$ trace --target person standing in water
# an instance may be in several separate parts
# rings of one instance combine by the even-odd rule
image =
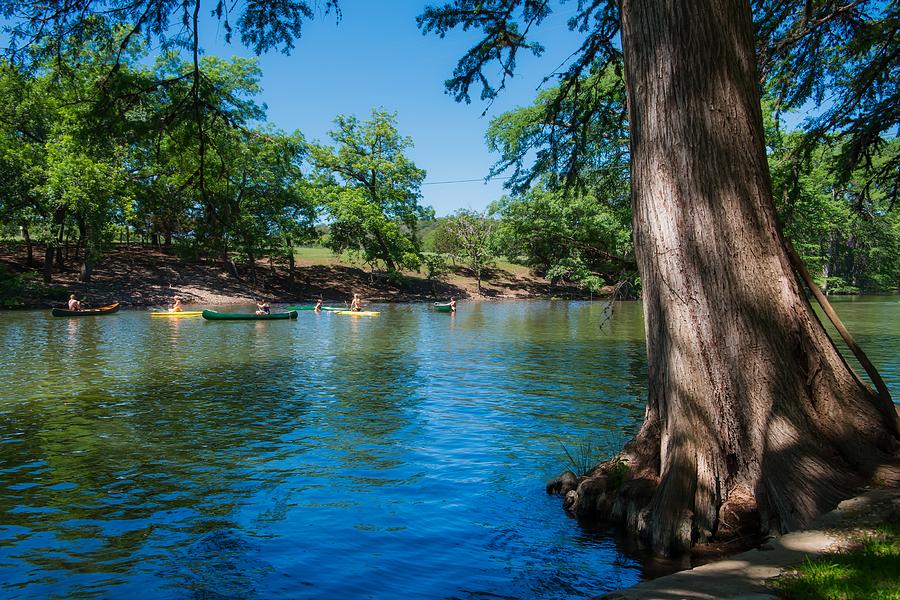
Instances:
[[[453,313],[457,312],[456,311],[456,306],[457,302],[455,298],[456,297],[451,297],[449,302],[450,310]]]
[[[315,305],[314,310],[316,313],[321,312],[322,308],[322,299],[318,298]]]

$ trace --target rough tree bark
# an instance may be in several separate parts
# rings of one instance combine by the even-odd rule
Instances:
[[[843,360],[813,312],[791,268],[778,227],[764,147],[750,7],[746,0],[621,0],[622,30],[631,132],[634,238],[643,291],[649,373],[648,404],[642,428],[618,456],[579,481],[556,479],[547,490],[566,493],[566,508],[578,516],[606,517],[637,533],[658,554],[678,553],[708,539],[726,539],[748,524],[761,533],[792,530],[833,506],[866,479],[889,474],[898,439],[898,418],[893,403],[872,393]]]

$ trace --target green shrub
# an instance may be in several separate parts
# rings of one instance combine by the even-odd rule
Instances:
[[[181,260],[185,262],[198,262],[200,258],[200,247],[195,241],[189,238],[179,238],[174,240],[173,245],[173,250],[176,256]]]
[[[14,274],[9,269],[0,264],[0,308],[8,309],[22,307],[25,303],[24,298],[31,294],[37,285],[37,276],[33,273]]]
[[[432,253],[424,253],[423,258],[426,269],[426,276],[428,280],[440,280],[448,274],[450,270],[446,257],[442,254]]]

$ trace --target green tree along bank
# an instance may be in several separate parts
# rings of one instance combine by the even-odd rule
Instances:
[[[612,67],[580,79],[578,96],[560,98],[560,87],[542,91],[531,106],[510,111],[492,120],[487,132],[488,146],[501,154],[492,174],[513,171],[507,184],[512,194],[493,204],[492,213],[499,218],[495,244],[499,253],[552,279],[576,280],[593,289],[622,280],[637,283],[637,268],[633,251],[629,169],[630,162],[623,71]],[[833,134],[811,142],[801,130],[787,130],[771,96],[763,103],[768,164],[772,175],[778,217],[785,237],[792,241],[819,284],[829,293],[883,292],[900,290],[900,210],[896,210],[896,182],[890,179],[870,180],[861,167],[844,174],[841,170],[843,139]],[[872,166],[881,171],[898,155],[898,139],[892,138],[871,151]],[[578,134],[566,132],[574,121],[582,123]]]
[[[0,74],[0,133],[2,178],[8,183],[0,194],[2,217],[20,228],[31,253],[34,240],[45,245],[44,280],[68,260],[81,260],[82,280],[88,280],[97,257],[115,237],[152,239],[166,248],[174,246],[189,255],[207,254],[228,260],[230,251],[247,258],[252,271],[255,257],[310,239],[317,212],[300,168],[306,152],[302,136],[251,125],[265,116],[253,98],[258,91],[259,70],[254,60],[205,58],[198,61],[199,79],[192,80],[193,67],[173,53],[162,53],[151,65],[141,45],[130,45],[128,54],[122,52],[126,31],[95,20],[96,37],[60,60],[36,58],[27,68],[5,63]]]
[[[331,220],[326,244],[337,253],[349,251],[360,256],[371,265],[383,263],[391,273],[403,269],[418,269],[421,262],[421,247],[417,230],[420,219],[433,218],[433,211],[419,204],[421,184],[425,177],[425,171],[418,168],[403,153],[412,146],[412,139],[400,135],[396,128],[396,116],[381,110],[373,110],[370,120],[361,122],[354,116],[338,116],[335,121],[336,129],[329,133],[336,147],[314,144],[311,148],[312,159],[321,174],[320,190],[326,195],[325,208]]]
[[[63,57],[48,54],[50,47],[33,47],[27,64],[0,64],[0,215],[5,235],[22,235],[30,264],[35,264],[34,247],[44,248],[43,273],[47,282],[70,262],[80,266],[82,280],[88,281],[98,257],[115,240],[144,240],[188,258],[212,257],[238,276],[256,277],[257,260],[267,256],[283,260],[293,273],[295,247],[318,239],[317,224],[329,224],[328,245],[337,252],[356,250],[371,264],[385,265],[389,270],[418,268],[421,256],[416,223],[432,213],[419,204],[419,187],[425,174],[403,155],[412,142],[397,133],[393,116],[377,110],[366,123],[340,115],[334,137],[338,148],[308,143],[299,132],[285,133],[265,124],[265,113],[255,99],[261,74],[254,59],[202,57],[193,64],[171,49],[151,58],[143,44],[128,40],[130,28],[91,17],[82,43],[65,38]]]

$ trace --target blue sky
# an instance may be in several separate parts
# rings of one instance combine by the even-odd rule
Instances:
[[[477,99],[480,90],[473,90],[473,104],[459,104],[444,92],[443,84],[475,35],[456,31],[443,40],[434,35],[422,36],[414,20],[426,4],[424,0],[341,0],[342,20],[337,24],[333,14],[305,23],[303,36],[289,57],[276,52],[260,56],[263,91],[259,99],[267,105],[269,122],[286,131],[300,130],[308,139],[325,141],[335,115],[353,114],[366,119],[374,107],[396,112],[400,133],[412,137],[415,147],[408,153],[417,166],[427,171],[426,183],[475,179],[479,182],[422,186],[423,204],[433,206],[439,216],[460,208],[482,209],[503,194],[502,181],[481,182],[497,157],[488,152],[483,136],[490,118],[510,109],[531,103],[544,76],[552,71],[576,48],[580,38],[566,29],[566,14],[555,14],[538,30],[537,39],[548,49],[542,57],[521,56],[517,75],[484,117],[480,117],[487,105]],[[200,37],[207,54],[225,57],[233,55],[252,56],[252,52],[241,46],[237,34],[231,44],[224,43],[224,29],[211,17]]]

